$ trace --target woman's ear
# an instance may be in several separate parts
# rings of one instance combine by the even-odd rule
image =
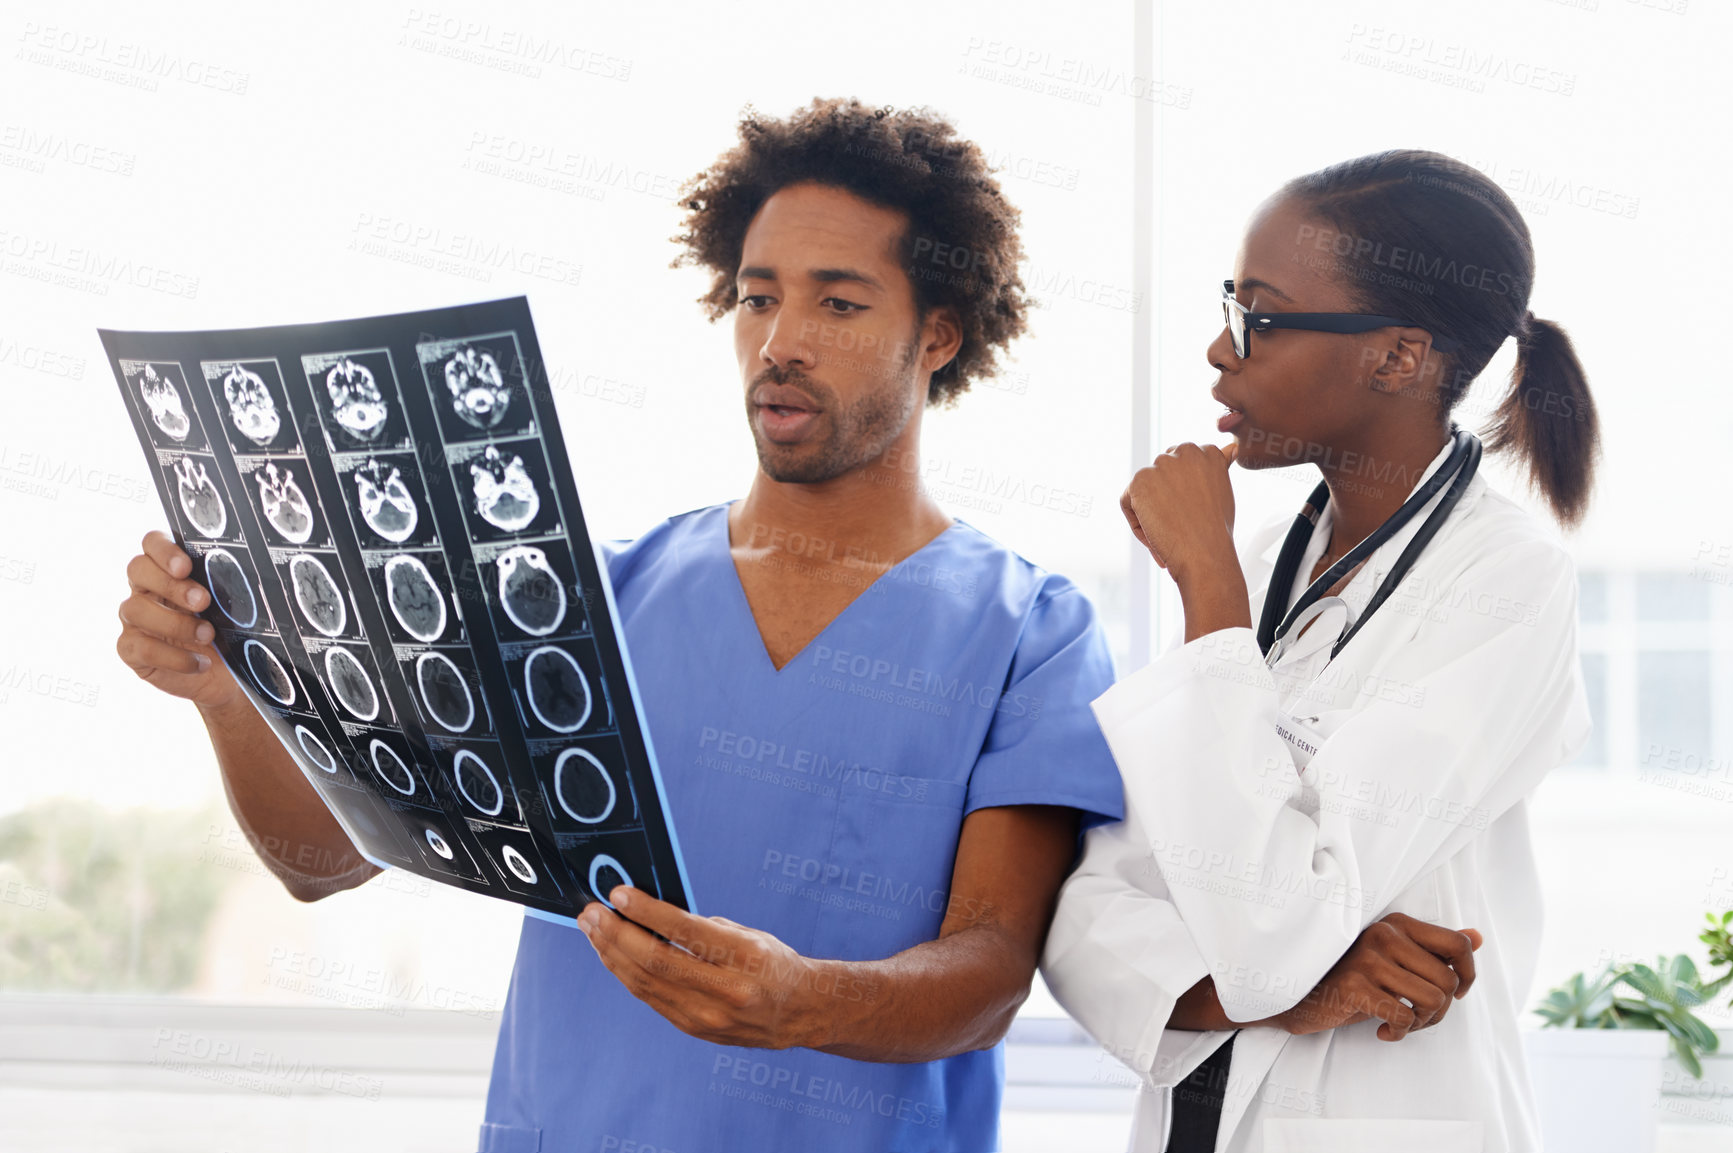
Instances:
[[[1424,400],[1434,395],[1439,387],[1443,360],[1433,349],[1430,334],[1416,327],[1398,330],[1394,345],[1386,348],[1382,362],[1373,368],[1370,383],[1372,390]]]

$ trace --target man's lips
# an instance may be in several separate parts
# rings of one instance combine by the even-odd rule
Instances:
[[[764,384],[754,389],[751,398],[753,404],[758,407],[777,408],[811,412],[819,411],[820,406],[806,393],[796,387],[788,385]]]
[[[818,412],[809,408],[778,405],[757,404],[754,408],[756,425],[767,440],[776,444],[792,445],[801,441],[818,419]]]
[[[793,385],[767,384],[756,386],[751,395],[755,423],[767,440],[779,444],[793,444],[802,441],[823,410],[808,394]]]

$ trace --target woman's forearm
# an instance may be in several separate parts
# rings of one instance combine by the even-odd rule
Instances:
[[[1226,553],[1195,569],[1173,573],[1181,598],[1187,643],[1220,630],[1252,626],[1248,591],[1243,572],[1231,550],[1231,543]]]
[[[1180,996],[1169,1019],[1169,1028],[1187,1031],[1229,1030],[1255,1026],[1285,1027],[1285,1013],[1252,1022],[1236,1022],[1229,1019],[1222,1006],[1212,977],[1205,977]]]

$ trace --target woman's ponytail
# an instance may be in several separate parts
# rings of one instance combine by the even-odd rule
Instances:
[[[1562,524],[1577,524],[1587,509],[1599,447],[1598,419],[1582,367],[1565,331],[1553,322],[1535,319],[1527,307],[1536,272],[1532,238],[1520,212],[1505,190],[1478,169],[1440,153],[1417,150],[1391,150],[1342,162],[1290,181],[1284,189],[1335,231],[1338,277],[1363,312],[1398,317],[1456,343],[1455,351],[1443,355],[1439,405],[1449,412],[1512,334],[1517,338],[1518,358],[1509,392],[1495,412],[1486,447],[1514,454]]]
[[[1566,525],[1578,523],[1586,509],[1599,452],[1598,417],[1585,375],[1568,334],[1556,323],[1536,318],[1528,311],[1517,333],[1517,359],[1509,392],[1497,408],[1487,443],[1492,451],[1510,451],[1521,460],[1530,480],[1547,500],[1557,518]]]

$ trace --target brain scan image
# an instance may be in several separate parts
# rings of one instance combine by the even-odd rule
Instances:
[[[268,697],[285,707],[294,705],[297,695],[294,683],[288,672],[274,654],[260,642],[248,639],[243,646],[244,660],[255,681]]]
[[[610,908],[614,908],[607,895],[616,887],[621,885],[632,886],[633,882],[622,864],[613,857],[606,854],[598,854],[592,861],[588,871],[589,891]]]
[[[317,557],[307,554],[298,554],[289,561],[291,581],[297,602],[310,623],[326,636],[338,636],[344,631],[347,621],[346,608],[342,592],[324,564]]]
[[[530,546],[516,546],[501,554],[497,561],[499,600],[506,614],[519,628],[532,635],[545,636],[558,628],[566,612],[567,602],[563,585],[541,549]]]
[[[327,679],[337,700],[353,715],[362,721],[371,721],[378,715],[380,708],[378,695],[363,666],[353,654],[341,646],[333,646],[325,652],[324,665]]]
[[[500,369],[491,353],[464,346],[445,365],[444,373],[454,412],[468,424],[480,430],[490,429],[498,425],[504,417],[511,400],[511,389],[504,383]]]
[[[423,830],[426,841],[435,854],[448,861],[454,859],[454,852],[443,836],[439,831],[430,827]]]
[[[335,421],[353,439],[362,443],[371,443],[377,440],[385,426],[389,411],[371,370],[345,357],[327,373],[325,382]]]
[[[237,363],[223,379],[223,388],[234,426],[245,438],[262,447],[270,445],[275,439],[280,428],[281,418],[270,392],[262,378]]]
[[[417,506],[402,477],[401,470],[395,466],[370,460],[354,473],[360,510],[365,523],[382,538],[391,542],[401,542],[413,535],[418,521]]]
[[[466,748],[456,754],[453,767],[457,786],[464,799],[484,815],[498,816],[504,807],[504,794],[495,775],[481,758]]]
[[[516,532],[534,521],[540,506],[540,498],[520,456],[513,454],[509,461],[505,460],[494,446],[486,448],[482,463],[470,465],[473,479],[473,494],[476,511],[487,521],[503,531]]]
[[[510,872],[521,881],[530,885],[537,884],[539,878],[537,872],[527,859],[513,846],[508,844],[501,849],[501,859]]]
[[[152,365],[147,364],[139,385],[141,396],[155,425],[165,434],[177,441],[185,440],[190,430],[190,422],[178,390],[173,383],[159,375]]]
[[[337,770],[336,759],[321,739],[304,725],[296,725],[295,732],[297,742],[306,758],[318,769],[329,774],[335,774]]]
[[[416,782],[413,774],[401,758],[389,745],[378,739],[373,739],[370,745],[369,755],[376,773],[393,789],[405,796],[412,796],[416,791]]]
[[[266,519],[287,539],[296,543],[304,543],[312,536],[314,524],[310,503],[292,473],[287,468],[280,472],[275,464],[269,463],[253,476],[259,486],[261,505]]]
[[[587,678],[573,657],[557,647],[544,646],[533,651],[523,665],[526,696],[534,715],[547,727],[562,733],[576,732],[588,719],[592,709],[591,692]]]
[[[216,487],[202,463],[190,457],[184,457],[173,466],[180,506],[193,527],[204,536],[214,538],[221,536],[227,525],[226,509]]]
[[[474,701],[461,672],[451,660],[442,653],[431,652],[421,655],[416,664],[417,685],[429,715],[450,732],[464,732],[473,723],[475,715]]]
[[[562,752],[556,760],[553,785],[556,800],[564,811],[575,820],[585,824],[595,824],[605,820],[614,810],[617,800],[617,792],[610,775],[598,759],[585,750],[573,747]]]
[[[385,564],[385,581],[389,606],[400,625],[415,638],[425,642],[435,641],[444,633],[446,625],[446,608],[443,596],[431,573],[422,561],[410,554],[392,556]]]
[[[244,571],[233,555],[221,548],[212,551],[206,558],[206,578],[212,598],[221,612],[240,628],[252,628],[257,624],[258,604]]]

